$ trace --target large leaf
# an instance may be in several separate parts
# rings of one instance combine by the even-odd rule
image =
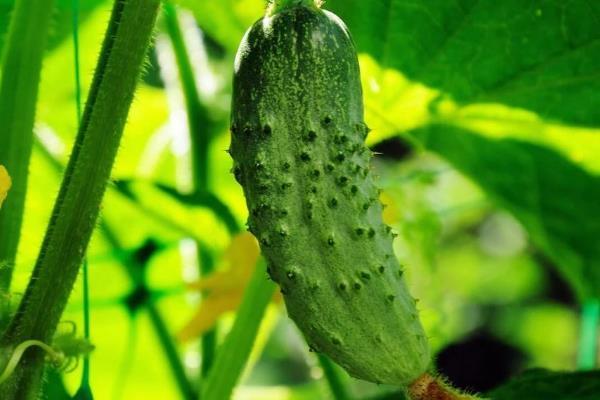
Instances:
[[[330,0],[325,4],[347,23],[361,53],[361,60],[368,122],[374,129],[373,142],[390,135],[416,130],[426,148],[443,156],[483,188],[498,204],[512,212],[528,230],[534,244],[553,260],[581,299],[600,295],[600,226],[597,207],[600,202],[600,179],[588,171],[599,171],[597,154],[600,150],[600,34],[600,3],[578,0],[567,3],[559,0],[532,1],[510,0],[500,2],[491,0],[425,1],[386,0],[382,1]]]
[[[533,242],[553,260],[570,283],[580,298],[600,297],[600,220],[597,215],[600,202],[600,177],[591,175],[550,149],[514,139],[493,140],[460,129],[442,125],[432,125],[414,133],[428,148],[440,154],[454,164],[458,169],[478,183],[494,200],[513,213],[527,229]]]
[[[516,399],[539,400],[593,400],[597,399],[600,392],[600,371],[580,372],[572,373],[548,371],[541,369],[537,369],[527,371],[504,385],[492,391],[489,395],[493,400],[512,400]]]
[[[436,0],[418,0],[414,1],[394,0],[369,1],[357,0],[328,0],[326,6],[339,14],[349,26],[360,52],[368,52],[382,66],[399,70],[410,79],[441,90],[450,95],[461,104],[488,102],[501,103],[532,110],[545,117],[586,125],[600,125],[600,28],[600,3],[586,0],[565,1],[561,0],[528,1],[518,0],[460,0],[456,1]]]

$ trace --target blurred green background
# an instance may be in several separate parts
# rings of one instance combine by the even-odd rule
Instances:
[[[386,219],[400,234],[395,243],[396,256],[406,268],[409,287],[419,301],[422,320],[438,358],[438,366],[458,384],[476,390],[488,390],[529,366],[571,371],[577,367],[581,305],[600,297],[600,45],[600,6],[593,2],[529,1],[330,1],[324,5],[346,20],[359,50],[370,144],[378,154],[374,163],[382,188]],[[91,382],[96,399],[177,399],[179,395],[163,351],[144,307],[136,308],[136,291],[122,266],[123,261],[144,263],[149,288],[171,334],[176,337],[200,310],[219,318],[219,338],[225,336],[234,316],[233,306],[207,302],[211,295],[240,296],[249,275],[226,270],[252,269],[254,265],[232,265],[223,254],[232,240],[225,226],[210,211],[178,201],[156,187],[157,182],[187,193],[193,188],[189,137],[185,103],[171,39],[161,18],[143,79],[136,95],[102,211],[102,220],[89,248],[92,333]],[[180,0],[178,17],[202,102],[210,121],[209,189],[228,206],[241,226],[247,216],[242,192],[230,172],[228,118],[234,53],[245,29],[263,14],[263,0]],[[44,233],[76,129],[73,45],[71,38],[71,0],[59,0],[43,68],[25,217],[13,289],[16,302],[24,290]],[[279,302],[273,302],[262,324],[252,360],[236,393],[235,399],[316,399],[330,396],[319,366]],[[83,99],[87,93],[113,2],[81,0],[80,45]],[[215,283],[206,297],[188,286],[200,278],[196,243],[200,243],[234,287]],[[176,342],[189,377],[196,380],[200,369],[199,327],[194,338]],[[78,282],[63,320],[82,324],[81,286]],[[367,397],[389,389],[345,378],[356,395]],[[0,48],[12,5],[11,0],[0,0]],[[70,392],[78,387],[79,371],[62,375]],[[120,244],[120,251],[101,232],[108,226]]]

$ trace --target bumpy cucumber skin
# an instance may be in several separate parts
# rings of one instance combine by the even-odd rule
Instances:
[[[369,166],[371,154],[364,143],[368,130],[365,124],[358,62],[354,45],[343,22],[333,14],[315,7],[298,6],[286,9],[257,21],[246,34],[237,53],[233,86],[231,154],[234,160],[233,174],[243,187],[250,215],[248,222],[249,229],[257,238],[268,263],[270,277],[281,286],[289,316],[296,322],[313,350],[325,353],[355,377],[374,382],[403,385],[411,382],[425,371],[430,361],[429,349],[415,306],[402,278],[402,271],[393,253],[391,229],[382,223],[382,208]]]

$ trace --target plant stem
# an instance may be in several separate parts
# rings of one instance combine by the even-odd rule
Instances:
[[[329,385],[334,399],[337,400],[348,400],[352,398],[349,394],[344,384],[343,383],[336,365],[326,356],[319,353],[317,356],[322,368],[326,379]]]
[[[192,174],[194,185],[194,190],[199,196],[208,191],[210,168],[208,153],[212,137],[213,124],[200,98],[192,65],[181,29],[176,7],[168,0],[164,7],[165,11],[164,15],[167,31],[173,47],[178,67],[179,75],[185,101],[191,147],[192,169]],[[206,378],[213,364],[217,341],[217,327],[206,331],[201,339],[202,360],[201,365],[201,379]],[[204,277],[212,273],[214,264],[210,257],[203,257],[199,251],[200,275]],[[228,215],[229,211],[225,206],[225,212],[220,214],[217,209],[217,215]],[[227,224],[232,234],[231,228],[232,224]],[[200,248],[200,244],[196,243],[197,248]]]
[[[98,215],[102,199],[116,155],[129,109],[144,60],[160,4],[159,0],[116,0],[107,31],[82,121],[34,271],[18,310],[2,338],[2,347],[11,348],[26,340],[35,339],[46,343],[50,341],[63,312],[76,278]],[[43,365],[43,352],[32,350],[25,355],[23,362],[3,388],[3,400],[32,400],[37,398],[42,379]]]
[[[318,7],[321,3],[321,1],[315,0],[268,0],[269,6],[267,10],[267,15],[271,15],[282,10],[286,8],[297,6]]]
[[[168,331],[167,326],[158,309],[154,304],[152,296],[148,296],[143,302],[143,306],[147,308],[151,324],[156,334],[164,352],[178,388],[183,398],[187,400],[195,399],[196,395],[194,390],[186,376],[185,371],[175,345]],[[127,273],[131,281],[135,288],[145,287],[145,280],[143,274],[143,265],[139,265],[138,261],[131,256],[131,252],[124,248],[111,226],[102,217],[99,224],[100,232],[109,244],[114,254]],[[59,160],[54,157],[42,143],[36,141],[42,154],[57,172],[61,172],[63,167]]]
[[[81,87],[79,49],[79,0],[72,0],[72,38],[73,40],[75,76],[75,99],[77,126],[81,123],[82,113]],[[83,274],[82,278],[83,284],[83,313],[84,337],[89,343],[90,339],[90,310],[89,287],[89,266],[87,258],[84,258],[82,269]],[[93,397],[90,385],[90,356],[87,352],[83,357],[82,373],[80,386],[75,396],[77,398],[92,399]]]
[[[212,136],[211,128],[212,124],[207,111],[201,101],[197,87],[192,65],[186,47],[177,15],[176,7],[171,2],[167,1],[164,7],[165,11],[164,15],[167,31],[173,47],[177,64],[185,102],[191,142],[192,172],[195,191],[203,191],[208,189],[208,152]]]
[[[204,333],[201,339],[201,345],[202,357],[200,379],[200,388],[202,382],[207,376],[214,363],[217,343],[217,326]],[[200,266],[200,276],[203,277],[210,275],[214,269],[214,262],[212,256],[206,252],[198,251]],[[204,292],[203,296],[207,294]]]
[[[596,367],[598,354],[598,344],[600,324],[600,299],[593,299],[584,303],[582,309],[579,347],[578,362],[578,368],[584,370],[592,369]]]
[[[433,376],[427,373],[422,374],[422,375],[409,385],[408,392],[410,400],[486,400],[483,398],[473,395],[464,394],[450,386],[442,377],[437,376]]]
[[[195,399],[197,395],[191,386],[187,377],[178,352],[174,345],[170,334],[155,304],[150,300],[145,303],[146,312],[148,312],[152,325],[156,333],[167,358],[172,371],[183,399],[190,400]]]
[[[0,137],[0,163],[6,167],[12,178],[13,184],[10,196],[6,199],[0,218],[0,261],[8,267],[0,268],[0,294],[9,290],[19,242],[27,184],[29,162],[31,154],[33,138],[33,129],[40,76],[48,29],[55,0],[16,0],[3,54],[0,75],[0,126],[2,130]]]
[[[170,368],[183,399],[197,398],[195,392],[186,376],[185,371],[175,345],[158,310],[155,306],[151,296],[142,304],[148,308],[151,323],[167,359]],[[122,246],[114,231],[106,221],[101,218],[99,227],[102,234],[112,248],[113,254],[117,257],[129,276],[133,284],[137,287],[143,283],[142,269],[130,256],[130,252]],[[57,172],[64,170],[62,163],[39,141],[35,141],[39,151]],[[202,266],[213,262],[208,251],[203,250],[202,244],[197,242],[199,246],[199,254],[202,260]],[[203,376],[206,376],[214,358],[214,354],[210,354],[208,361],[202,360]],[[216,335],[209,336],[205,334],[202,341],[213,340],[215,344],[203,345],[203,349],[214,349],[216,345]],[[126,197],[132,201],[138,201],[127,193],[122,186],[112,186],[113,190],[120,191]],[[229,223],[231,233],[240,231],[236,224],[232,229]]]
[[[202,389],[201,400],[218,400],[229,399],[248,359],[260,325],[262,318],[275,290],[275,284],[266,278],[266,263],[261,259],[258,264],[245,291],[242,303],[238,310],[234,324],[222,345],[218,349],[216,360]]]

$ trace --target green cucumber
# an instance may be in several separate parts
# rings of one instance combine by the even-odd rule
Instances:
[[[250,28],[243,39],[236,57],[233,90],[230,152],[234,160],[233,175],[243,187],[249,211],[248,228],[257,238],[268,263],[270,277],[280,285],[289,315],[300,328],[312,350],[325,353],[355,377],[374,382],[405,385],[411,382],[425,371],[430,361],[429,349],[415,306],[402,278],[402,271],[393,253],[391,228],[382,223],[382,207],[369,165],[371,154],[364,142],[368,132],[365,124],[359,68],[355,49],[345,24],[336,16],[305,0],[296,5],[276,8]]]

